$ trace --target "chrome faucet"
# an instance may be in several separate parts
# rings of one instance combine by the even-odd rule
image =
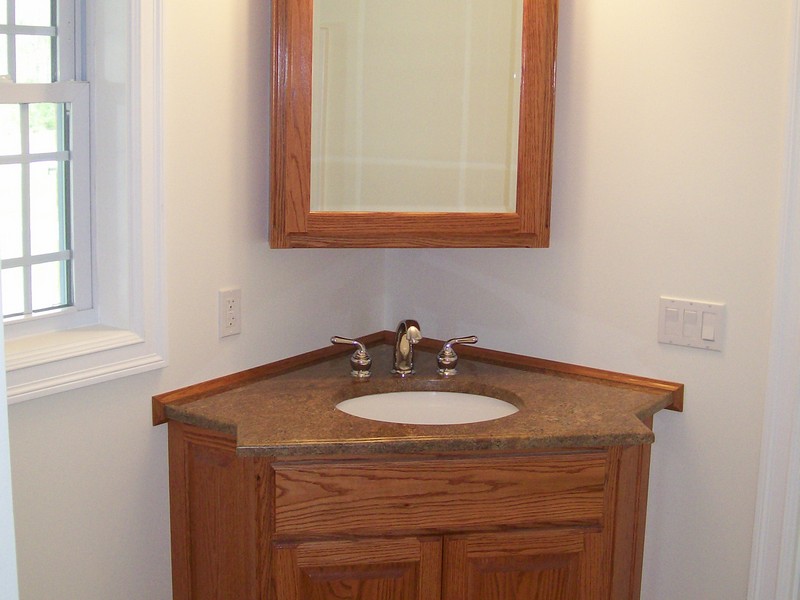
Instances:
[[[399,323],[396,333],[394,359],[394,366],[391,373],[404,377],[414,373],[413,354],[413,347],[422,337],[418,322],[407,318]]]

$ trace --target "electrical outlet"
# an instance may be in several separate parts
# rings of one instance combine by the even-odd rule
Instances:
[[[231,289],[219,290],[218,296],[219,302],[219,338],[235,335],[241,333],[241,289]]]

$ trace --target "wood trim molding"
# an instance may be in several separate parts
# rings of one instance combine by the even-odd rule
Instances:
[[[313,247],[548,247],[549,241],[555,90],[555,73],[558,19],[558,0],[524,0],[520,102],[517,167],[517,201],[514,213],[362,212],[311,211],[311,128],[313,0],[274,0],[272,11],[272,48],[270,244],[273,248]]]
[[[352,348],[341,346],[329,346],[291,357],[154,396],[152,400],[152,411],[153,425],[167,423],[165,407],[170,404],[179,405],[245,385],[252,382],[296,370],[350,352]],[[653,379],[554,361],[471,346],[460,346],[458,355],[488,363],[522,369],[553,372],[569,376],[597,379],[618,384],[669,392],[672,396],[672,402],[666,409],[682,412],[684,391],[683,384]],[[365,345],[393,344],[395,332],[386,330],[359,337]],[[437,352],[443,344],[443,340],[425,338],[419,344],[420,348]]]

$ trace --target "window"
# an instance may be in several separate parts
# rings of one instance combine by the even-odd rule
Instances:
[[[2,0],[0,19],[0,171],[0,251],[4,321],[21,321],[45,314],[52,316],[63,313],[91,309],[91,250],[89,173],[89,86],[78,71],[81,37],[72,0]]]
[[[159,265],[161,244],[159,111],[160,0],[121,0],[99,3],[80,0],[0,0],[0,287],[4,321],[9,403],[163,366],[162,286]]]

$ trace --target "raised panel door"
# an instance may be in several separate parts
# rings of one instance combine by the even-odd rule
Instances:
[[[581,530],[543,530],[521,532],[474,534],[446,538],[444,550],[443,600],[597,600],[606,596],[593,596],[598,590],[589,590],[585,575],[591,555],[587,551],[586,532]]]
[[[401,538],[335,541],[318,541],[275,543],[273,547],[273,588],[276,600],[441,600],[441,538]]]

